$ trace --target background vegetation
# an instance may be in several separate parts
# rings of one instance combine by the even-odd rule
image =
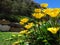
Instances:
[[[21,17],[21,15],[26,16],[30,16],[32,12],[33,9],[39,7],[39,4],[38,4],[34,2],[32,1],[34,0],[0,0],[0,19],[7,19],[14,22],[16,21],[20,21],[17,19],[16,18],[15,16],[17,16],[17,18],[19,18],[19,14]]]

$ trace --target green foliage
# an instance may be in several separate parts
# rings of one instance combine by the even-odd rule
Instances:
[[[0,19],[4,19],[8,20],[12,22],[19,22],[21,17],[20,15],[7,15],[9,16],[1,14],[0,15]]]
[[[26,15],[30,15],[32,11],[35,7],[39,7],[37,6],[39,5],[30,0],[1,0],[0,3],[1,7],[0,5],[0,12],[6,14],[15,14]]]
[[[20,15],[21,16],[22,15],[22,16],[30,16],[33,11],[32,10],[40,5],[36,4],[35,2],[32,1],[32,0],[2,0],[0,1],[0,14],[2,14],[2,15],[0,15],[0,18],[3,18],[6,19],[6,18],[11,21],[12,18],[12,21],[18,21],[19,19],[18,20],[15,18],[17,14],[17,18],[19,18],[18,16]],[[13,15],[15,15],[14,18]],[[11,15],[13,16],[11,17]],[[12,17],[13,17],[13,18]]]

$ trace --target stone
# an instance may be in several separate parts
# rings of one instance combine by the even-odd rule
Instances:
[[[0,31],[9,31],[10,30],[10,26],[6,25],[0,25]]]

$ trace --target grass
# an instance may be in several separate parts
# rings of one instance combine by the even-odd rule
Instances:
[[[15,41],[13,40],[5,40],[11,38],[12,38],[12,34],[17,34],[13,32],[0,32],[0,45],[13,45],[11,44]]]

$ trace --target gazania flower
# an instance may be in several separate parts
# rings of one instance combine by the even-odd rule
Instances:
[[[37,19],[40,19],[44,16],[46,16],[42,13],[35,13],[31,15]]]
[[[52,28],[47,28],[47,30],[53,34],[56,34],[58,32],[59,28],[57,27],[50,27]]]
[[[30,29],[33,25],[33,23],[29,23],[23,27],[27,28],[25,29]]]
[[[24,18],[22,19],[21,19],[19,23],[22,25],[25,25],[23,24],[29,21],[29,19],[28,18]]]
[[[18,22],[22,25],[25,23],[23,22]]]
[[[44,12],[46,14],[50,14],[52,10],[52,9],[47,8],[47,9],[42,10],[42,12]]]
[[[40,8],[37,8],[33,11],[37,13],[41,12],[41,9]]]
[[[26,34],[28,30],[23,30],[18,33],[22,34]]]
[[[49,5],[47,3],[44,3],[40,4],[40,6],[45,8]]]
[[[49,16],[52,17],[57,17],[58,15],[58,13],[56,12],[53,12],[49,13]]]

